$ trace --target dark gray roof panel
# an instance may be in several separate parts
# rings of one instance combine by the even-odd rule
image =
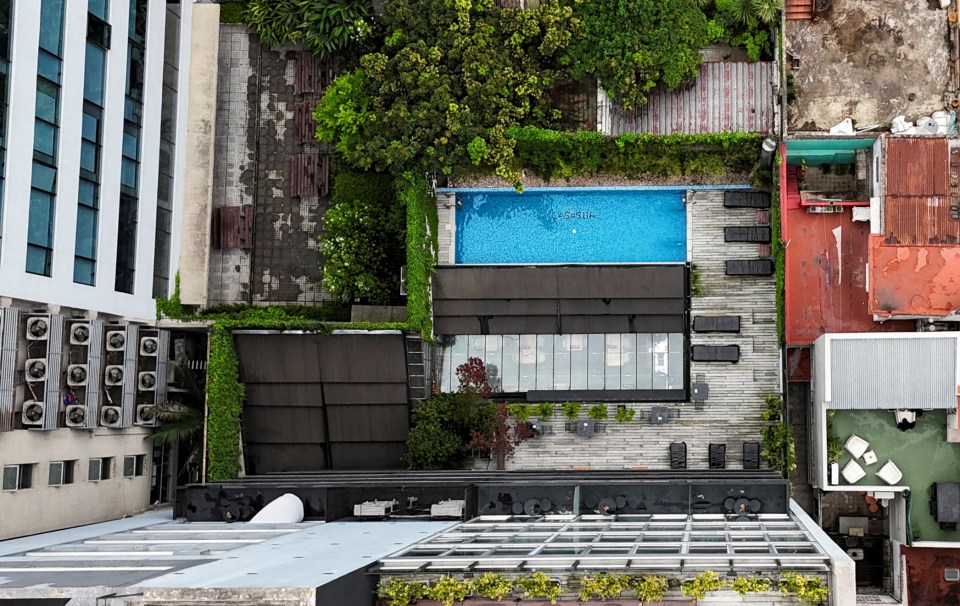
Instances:
[[[557,315],[548,316],[503,316],[490,318],[487,323],[490,329],[485,334],[551,334],[559,332],[557,322]]]
[[[404,347],[404,339],[402,334],[349,334],[347,335],[322,335],[320,342],[320,356],[323,364],[322,371],[322,381],[327,382],[406,383],[406,365]]]
[[[329,427],[330,442],[394,442],[406,440],[409,420],[407,405],[350,406],[330,406],[327,411]]]
[[[407,391],[406,383],[323,383],[323,400],[326,405],[361,405],[396,404],[407,405]]]
[[[251,444],[246,446],[246,453],[249,463],[247,472],[252,474],[284,472],[289,471],[301,471],[306,472],[327,469],[327,462],[323,444]]]
[[[405,449],[405,442],[386,442],[377,444],[365,443],[335,443],[331,445],[331,456],[337,469],[353,469],[357,470],[376,469],[405,469],[406,466],[402,459]]]
[[[319,335],[305,335],[297,339],[290,339],[289,335],[273,334],[239,334],[234,336],[240,367],[240,374],[244,382],[299,383],[307,383],[315,380],[319,369],[317,342]]]
[[[478,300],[474,299],[454,300],[449,299],[434,301],[434,314],[440,316],[508,315],[547,315],[556,313],[556,299],[514,299],[510,300],[492,299],[486,299]]]
[[[259,406],[272,407],[303,407],[316,406],[320,404],[322,396],[320,384],[316,383],[246,383],[246,400]]]
[[[626,316],[564,316],[562,320],[562,334],[584,334],[639,333],[683,333],[685,329],[684,315],[656,315],[654,316],[637,316],[633,318]]]
[[[676,313],[678,309],[683,309],[683,298],[675,299],[571,299],[561,300],[559,305],[560,313],[564,315],[607,315],[640,314],[649,315],[664,314],[668,315]]]
[[[320,443],[324,441],[324,430],[323,411],[321,407],[291,407],[255,406],[247,405],[244,410],[244,427],[248,443],[285,443],[289,444]]]

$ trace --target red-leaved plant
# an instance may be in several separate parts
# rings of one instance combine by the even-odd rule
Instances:
[[[489,397],[493,390],[488,381],[488,374],[483,361],[479,358],[475,357],[469,357],[466,363],[460,365],[456,368],[456,372],[460,385],[460,390],[464,391],[469,389],[474,391],[484,398]]]
[[[523,440],[532,436],[532,432],[525,422],[517,420],[512,424],[508,422],[508,410],[505,404],[496,404],[496,413],[492,416],[489,427],[483,432],[471,430],[471,440],[467,446],[483,454],[490,455],[495,458],[497,470],[504,470],[507,457],[512,454]]]

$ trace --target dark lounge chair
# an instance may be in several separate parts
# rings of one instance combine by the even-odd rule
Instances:
[[[758,191],[741,191],[725,191],[723,206],[726,208],[749,208],[768,209],[771,205],[771,199],[769,193]]]
[[[768,226],[729,226],[724,228],[724,242],[769,243],[771,240],[771,228]]]
[[[760,468],[760,444],[757,442],[745,442],[742,447],[743,451],[743,468],[749,470],[756,470]]]
[[[741,326],[741,320],[740,316],[694,316],[693,331],[703,333],[739,333]]]
[[[686,453],[686,446],[685,442],[676,442],[670,444],[670,468],[682,470],[687,468]]]
[[[725,273],[729,276],[772,276],[775,270],[773,261],[770,259],[757,258],[759,259],[727,260],[725,266]]]
[[[728,362],[735,363],[739,361],[739,355],[740,351],[738,345],[715,346],[695,345],[692,348],[692,360],[696,362]]]
[[[725,451],[726,447],[725,444],[709,444],[709,469],[725,469]]]

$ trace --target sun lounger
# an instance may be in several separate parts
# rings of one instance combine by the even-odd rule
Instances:
[[[739,345],[714,346],[696,345],[692,347],[692,360],[698,362],[728,362],[735,363],[739,361]]]
[[[760,468],[760,444],[757,442],[745,442],[742,447],[743,451],[743,469],[755,470]]]
[[[724,242],[768,243],[771,241],[771,228],[768,226],[728,226],[724,228]]]
[[[768,276],[773,275],[775,269],[773,261],[769,259],[745,259],[741,260],[727,260],[725,266],[725,273],[729,276]]]
[[[686,446],[685,442],[676,442],[670,444],[670,469],[687,469],[686,452]]]
[[[740,191],[725,191],[723,206],[726,208],[751,208],[768,209],[772,205],[769,193],[758,191]]]
[[[709,469],[725,469],[725,444],[709,444]]]
[[[707,333],[740,333],[741,320],[740,316],[695,316],[693,326],[694,332]]]

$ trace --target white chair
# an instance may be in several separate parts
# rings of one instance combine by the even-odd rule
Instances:
[[[850,460],[844,468],[842,472],[843,479],[850,484],[854,484],[865,477],[866,473],[860,465],[854,460]]]
[[[854,434],[849,437],[845,444],[846,450],[856,459],[861,457],[869,448],[869,443],[858,436]]]
[[[895,410],[895,419],[897,424],[900,424],[901,422],[914,423],[916,422],[916,413],[912,411],[908,410]]]
[[[888,460],[886,464],[877,472],[877,476],[883,480],[889,485],[895,485],[899,483],[903,475],[901,471],[892,460]]]

